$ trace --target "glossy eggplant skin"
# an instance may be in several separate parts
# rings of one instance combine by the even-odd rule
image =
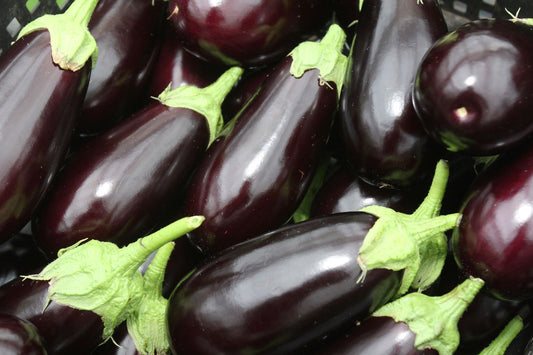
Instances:
[[[500,153],[515,145],[533,133],[530,116],[533,106],[533,27],[505,20],[483,19],[470,22],[461,26],[441,39],[429,50],[420,66],[414,89],[413,100],[415,108],[428,134],[448,149],[472,155],[488,155]]]
[[[190,85],[202,88],[207,86],[215,81],[225,71],[224,67],[215,65],[207,62],[197,57],[186,51],[179,41],[175,29],[167,22],[164,23],[164,35],[157,59],[156,63],[152,72],[149,77],[145,98],[156,97],[171,84],[171,88],[174,89],[183,85]]]
[[[355,211],[367,206],[374,205],[378,205],[391,208],[396,211],[409,214],[414,212],[423,199],[423,194],[428,190],[425,188],[404,190],[388,189],[383,189],[367,183],[357,176],[347,164],[342,164],[325,182],[318,192],[313,202],[311,210],[311,216],[315,217],[344,212]]]
[[[32,222],[32,231],[39,247],[53,258],[59,250],[85,238],[109,241],[122,245],[141,237],[157,226],[166,223],[181,203],[184,185],[207,147],[209,135],[206,119],[201,114],[189,109],[168,107],[158,102],[154,102],[110,130],[85,144],[82,149],[71,155]]]
[[[43,345],[37,330],[34,325],[29,322],[14,316],[2,313],[0,315],[0,353],[7,355],[11,354],[32,355],[47,355],[47,351]]]
[[[424,130],[413,108],[411,95],[414,78],[421,60],[425,53],[437,39],[445,34],[447,30],[444,19],[436,1],[424,1],[422,5],[418,1],[404,0],[364,1],[357,27],[357,35],[349,60],[344,89],[341,97],[339,113],[340,122],[339,127],[346,158],[361,177],[374,185],[401,188],[414,185],[422,179],[430,175],[435,164],[440,155],[439,150]]]
[[[0,312],[12,315],[31,322],[36,327],[50,354],[62,354],[66,355],[77,354],[90,354],[94,348],[103,342],[102,336],[103,324],[99,316],[89,311],[76,310],[52,301],[46,307],[48,288],[48,282],[43,281],[25,280],[18,278],[0,287]]]
[[[170,19],[175,27],[184,46],[193,53],[213,63],[218,63],[224,65],[238,65],[245,68],[254,67],[275,63],[280,60],[299,43],[308,39],[313,35],[319,35],[325,27],[333,12],[329,1],[317,0],[222,0],[214,2],[203,0],[169,0],[168,12],[173,14]]]
[[[22,275],[33,274],[36,270],[45,266],[47,262],[47,258],[45,256],[36,245],[31,235],[17,234],[0,245],[0,286]]]
[[[0,58],[0,135],[2,144],[0,158],[1,183],[0,190],[0,242],[5,240],[26,225],[47,191],[67,152],[75,122],[79,116],[79,111],[86,91],[91,69],[90,62],[78,71],[74,72],[61,69],[52,62],[49,35],[48,31],[38,31],[21,38],[12,45]]]
[[[279,354],[294,353],[302,346],[316,341],[339,328],[363,319],[372,311],[389,300],[398,289],[402,273],[381,269],[371,270],[362,283],[356,282],[361,272],[357,260],[358,251],[366,234],[377,219],[365,213],[353,212],[314,219],[283,227],[229,248],[200,265],[193,274],[176,288],[169,299],[167,319],[172,351],[176,354],[209,354],[272,353]]]
[[[407,324],[403,322],[396,322],[392,317],[370,317],[352,329],[343,336],[336,338],[313,354],[358,355],[436,355],[440,353],[433,349],[417,350],[414,345],[416,334],[412,332]]]
[[[141,100],[146,90],[146,85],[158,54],[165,8],[166,4],[160,0],[153,1],[137,0],[100,0],[91,18],[89,29],[96,40],[99,49],[98,60],[92,71],[87,93],[82,107],[81,114],[77,127],[77,133],[81,135],[92,135],[103,132],[139,109]]]
[[[529,143],[500,156],[498,160],[490,165],[476,180],[467,193],[461,212],[462,216],[460,225],[454,229],[452,241],[454,256],[458,264],[465,274],[482,278],[485,282],[485,288],[498,298],[510,300],[523,300],[533,297],[533,241],[531,212],[533,208],[533,152]]]
[[[219,138],[209,149],[191,180],[187,193],[184,206],[185,215],[203,215],[206,219],[201,226],[189,234],[189,240],[203,252],[209,254],[268,231],[280,226],[290,218],[302,200],[310,184],[321,153],[325,148],[328,133],[337,105],[337,92],[333,83],[329,85],[320,85],[317,70],[308,70],[299,79],[288,73],[293,58],[288,57],[272,70],[259,93],[240,115],[230,133]]]

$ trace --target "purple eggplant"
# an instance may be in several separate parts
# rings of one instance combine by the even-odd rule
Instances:
[[[0,353],[4,354],[39,355],[47,355],[48,353],[37,330],[34,325],[29,322],[14,316],[8,314],[0,313]]]
[[[343,163],[325,182],[317,194],[313,202],[311,212],[311,216],[320,216],[351,211],[356,211],[364,207],[372,205],[378,205],[392,208],[397,211],[407,213],[412,213],[423,199],[422,189],[408,189],[404,190],[388,189],[379,188],[364,181],[351,170],[350,167]],[[428,187],[421,185],[426,191]]]
[[[147,98],[156,97],[171,84],[171,90],[183,85],[192,85],[202,88],[207,86],[216,80],[225,70],[223,67],[214,65],[198,58],[186,51],[177,38],[175,29],[166,21],[164,28],[164,35],[155,66],[148,80],[147,91],[145,95]]]
[[[99,57],[92,71],[87,92],[76,129],[78,134],[85,135],[93,135],[102,132],[133,113],[139,109],[141,100],[158,53],[165,8],[166,4],[160,0],[155,1],[137,0],[100,0],[89,23],[89,28],[97,42],[99,50]]]
[[[109,131],[96,137],[70,157],[33,221],[32,230],[38,245],[52,257],[61,249],[87,238],[113,242],[123,245],[170,221],[171,216],[181,205],[184,186],[222,122],[220,107],[222,101],[242,72],[242,68],[234,67],[221,76],[214,84],[202,89],[192,86],[184,86],[161,93],[159,100],[141,110]]]
[[[384,215],[379,217],[365,212],[349,212],[336,214],[287,225],[230,247],[203,262],[174,290],[169,299],[167,324],[173,353],[193,354],[237,353],[245,349],[252,353],[289,353],[314,343],[343,327],[365,318],[376,308],[413,287],[422,288],[439,275],[429,275],[440,259],[433,257],[443,252],[437,248],[443,240],[445,258],[447,250],[446,238],[442,239],[441,233],[457,224],[458,215],[437,216],[446,180],[441,173],[445,171],[443,165],[439,165],[428,197],[411,216],[373,206]],[[405,252],[404,244],[417,245],[415,253]],[[403,256],[386,254],[401,249]],[[394,238],[396,244],[387,246],[386,241]]]
[[[27,274],[32,273],[41,268],[47,263],[47,258],[36,245],[33,239],[30,235],[20,234],[16,234],[8,240],[0,245],[0,286],[14,279],[23,274]]]
[[[28,321],[34,324],[46,345],[50,354],[88,354],[99,344],[103,342],[102,336],[103,325],[101,319],[95,314],[89,311],[76,310],[53,301],[47,304],[48,283],[43,281],[25,280],[18,278],[0,287],[0,313],[5,313]]]
[[[413,97],[414,106],[421,121],[428,134],[447,149],[473,155],[490,155],[500,153],[519,143],[533,133],[533,125],[529,119],[533,107],[533,27],[517,22],[499,19],[483,19],[466,23],[437,41],[424,57],[417,74]]]
[[[360,10],[363,0],[333,0],[333,4],[335,21],[340,25],[347,34],[348,41],[351,41],[356,31],[356,25],[359,19]]]
[[[86,91],[92,65],[91,57],[95,60],[96,46],[86,28],[96,1],[79,0],[74,2],[64,14],[43,16],[32,22],[22,29],[19,39],[0,57],[0,134],[3,146],[0,156],[1,185],[0,192],[0,242],[5,240],[26,225],[47,191],[67,152],[75,123]],[[87,42],[86,51],[73,51],[62,39],[64,28],[49,24],[63,21],[70,18],[71,39],[77,38],[75,34],[81,35],[81,40]],[[80,19],[80,24],[75,24],[72,18]],[[47,26],[52,26],[53,30],[42,30]]]
[[[222,0],[215,2],[203,0],[170,0],[168,7],[169,17],[178,34],[180,39],[186,48],[195,54],[211,62],[226,65],[238,65],[246,68],[260,66],[274,63],[280,60],[296,45],[302,41],[321,33],[332,14],[332,7],[328,1],[318,0],[262,0],[258,1],[240,0]]]
[[[482,278],[486,283],[486,288],[498,298],[510,300],[523,300],[533,298],[533,232],[531,234],[533,206],[533,151],[528,143],[501,156],[480,174],[468,192],[461,210],[462,216],[460,224],[453,232],[453,250],[456,261],[465,274]]]
[[[338,51],[344,42],[345,34],[339,26],[333,24],[321,42],[304,42],[273,69],[263,83],[260,91],[235,120],[229,123],[226,130],[209,149],[191,180],[186,196],[184,209],[186,215],[201,215],[207,218],[201,227],[188,237],[202,252],[209,254],[280,226],[288,220],[300,204],[310,184],[326,142],[330,126],[337,108],[338,96],[342,83],[337,80],[343,76],[346,58]],[[325,68],[317,60],[322,55],[332,57]],[[328,67],[330,63],[336,63],[333,68]],[[311,52],[304,51],[311,48]]]
[[[448,31],[437,1],[384,0],[382,1],[364,1],[357,27],[357,34],[350,57],[345,83],[345,88],[341,98],[339,112],[339,128],[346,158],[361,177],[371,184],[400,188],[414,185],[430,175],[434,165],[440,157],[440,152],[436,145],[424,130],[414,110],[411,100],[415,74],[423,56],[433,43]]]
[[[443,296],[429,296],[419,293],[411,293],[391,302],[374,312],[371,317],[365,320],[352,329],[343,336],[336,338],[329,344],[319,350],[316,354],[332,354],[341,355],[345,354],[370,355],[378,354],[383,355],[422,355],[453,354],[459,344],[459,334],[457,330],[457,321],[473,300],[483,286],[483,281],[479,279],[468,279]]]

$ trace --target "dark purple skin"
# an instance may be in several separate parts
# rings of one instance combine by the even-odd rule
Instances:
[[[293,58],[288,57],[271,71],[267,80],[263,82],[262,89],[237,119],[233,129],[227,136],[220,137],[209,149],[191,180],[185,199],[184,215],[201,215],[206,218],[201,226],[189,234],[189,240],[203,252],[209,254],[268,231],[280,226],[288,220],[300,204],[310,184],[321,154],[324,150],[328,133],[337,105],[337,94],[335,83],[320,86],[317,69],[309,70],[297,79],[288,72]]]
[[[346,33],[349,42],[355,33],[356,27],[356,22],[358,21],[360,12],[359,7],[359,0],[332,0],[333,4],[335,20],[343,29]]]
[[[167,319],[172,351],[181,354],[237,354],[245,349],[251,353],[271,353],[280,354],[295,353],[303,346],[317,341],[338,329],[361,320],[393,297],[399,288],[402,272],[379,269],[369,271],[363,283],[356,282],[362,272],[357,261],[359,249],[369,229],[374,225],[376,218],[366,213],[355,212],[328,216],[286,226],[231,247],[198,267],[193,274],[176,288],[169,299]]]
[[[156,97],[162,92],[171,84],[171,88],[174,89],[183,85],[191,85],[202,88],[207,86],[212,83],[224,72],[225,68],[221,66],[214,65],[198,58],[185,50],[177,38],[175,30],[168,21],[164,23],[164,35],[158,57],[156,63],[148,81],[146,98]]]
[[[415,211],[422,201],[427,190],[427,186],[423,185],[418,189],[401,190],[389,189],[383,189],[367,183],[358,177],[346,164],[342,164],[324,183],[317,194],[313,202],[311,210],[311,216],[322,216],[337,213],[355,211],[367,206],[376,205],[392,208],[396,211],[409,214]]]
[[[21,275],[34,273],[38,269],[44,267],[47,263],[47,257],[38,249],[31,235],[17,234],[0,245],[0,286],[16,278]]]
[[[61,305],[53,301],[44,309],[47,302],[48,282],[44,281],[25,280],[18,278],[0,287],[0,313],[6,313],[28,321],[35,325],[48,350],[49,354],[62,354],[66,355],[77,354],[90,354],[91,350],[103,342],[102,336],[103,324],[99,316],[89,311],[82,311],[73,309],[67,306]]]
[[[35,326],[27,321],[11,315],[3,313],[0,313],[0,353],[8,355],[10,354],[33,355],[47,355],[48,353]]]
[[[170,108],[156,101],[105,133],[88,142],[84,147],[71,156],[33,221],[32,230],[38,245],[53,258],[59,249],[69,246],[84,238],[115,242],[120,246],[140,238],[157,226],[170,222],[181,203],[184,186],[207,147],[209,136],[207,121],[200,113],[184,108]]]
[[[428,134],[450,151],[457,151],[472,155],[490,155],[502,152],[517,144],[533,133],[533,125],[530,119],[533,106],[533,27],[505,20],[485,19],[470,22],[461,26],[441,39],[429,50],[420,66],[413,93],[414,106]]]
[[[396,322],[392,317],[370,317],[343,335],[335,338],[329,343],[312,354],[359,355],[437,355],[440,353],[433,349],[417,350],[414,345],[416,334],[410,330],[409,326],[403,322]]]
[[[204,0],[170,0],[168,6],[171,22],[176,29],[184,46],[196,55],[214,63],[218,63],[226,65],[238,65],[246,68],[272,64],[280,60],[299,43],[308,39],[313,35],[319,35],[332,15],[332,8],[329,1],[319,0],[221,0],[214,3]]]
[[[87,87],[91,68],[90,61],[80,70],[74,72],[61,69],[52,62],[49,35],[48,31],[37,31],[17,40],[0,58],[0,131],[2,146],[0,157],[1,184],[0,191],[0,242],[4,241],[27,224],[36,208],[43,198],[68,149],[73,130]]]
[[[160,0],[156,0],[152,6],[152,0],[100,0],[91,18],[89,29],[96,41],[99,49],[98,60],[92,72],[88,88],[77,127],[77,133],[81,135],[92,135],[102,132],[133,113],[140,108],[140,103],[146,89],[146,85],[156,60],[159,47],[162,26],[166,4]]]
[[[462,215],[459,227],[454,230],[452,242],[454,257],[465,274],[482,278],[485,282],[485,287],[498,298],[510,300],[523,300],[533,297],[533,236],[531,232],[533,220],[529,212],[533,209],[533,151],[529,143],[500,156],[500,158],[480,174],[467,194],[461,211]]]
[[[414,185],[430,175],[440,154],[436,146],[425,132],[413,108],[411,96],[414,78],[420,62],[424,54],[437,39],[446,33],[447,29],[441,12],[436,1],[423,1],[423,4],[410,0],[384,0],[380,1],[365,1],[361,11],[356,40],[349,61],[343,93],[341,97],[339,113],[340,123],[340,134],[347,159],[362,178],[375,185],[402,188]]]

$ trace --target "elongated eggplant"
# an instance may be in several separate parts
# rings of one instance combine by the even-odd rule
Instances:
[[[533,151],[528,143],[502,155],[479,176],[467,193],[461,212],[462,218],[459,227],[453,231],[453,251],[457,263],[466,274],[482,278],[486,283],[486,288],[499,298],[510,300],[524,300],[533,297],[533,235],[530,231],[532,227],[533,199]]]
[[[316,0],[263,0],[251,2],[247,0],[222,0],[215,2],[200,0],[169,0],[168,11],[171,15],[170,20],[176,29],[181,41],[188,50],[209,61],[226,65],[239,65],[246,68],[272,64],[284,57],[295,45],[321,32],[332,15],[332,7],[328,1]]]
[[[304,42],[289,56],[272,69],[259,92],[228,129],[210,148],[192,178],[185,200],[185,215],[202,215],[207,218],[202,227],[189,236],[189,240],[207,255],[282,225],[291,217],[303,198],[318,164],[321,153],[324,149],[331,123],[337,108],[338,96],[342,83],[346,58],[339,51],[344,42],[345,34],[338,25],[332,25],[328,33],[321,42]],[[321,58],[330,58],[320,63]]]
[[[420,66],[414,87],[413,102],[422,123],[429,135],[450,151],[458,151],[473,155],[491,155],[505,151],[533,133],[533,125],[529,119],[533,106],[533,68],[530,64],[533,60],[533,28],[527,25],[502,19],[482,19],[465,24],[438,40],[427,53]]]
[[[5,354],[43,355],[47,355],[48,353],[42,342],[40,335],[34,325],[29,322],[14,316],[6,314],[0,314],[0,353]]]
[[[166,4],[160,0],[155,1],[135,0],[100,0],[89,23],[89,28],[97,42],[99,50],[99,59],[93,69],[77,126],[77,134],[92,135],[102,132],[133,113],[139,109],[141,100],[146,88],[147,81],[152,70],[158,53],[161,37],[161,32]]]
[[[411,293],[391,302],[374,312],[371,317],[356,326],[344,336],[335,339],[329,344],[316,353],[323,354],[392,355],[453,354],[459,344],[459,335],[456,323],[483,286],[483,281],[479,279],[467,279],[453,290],[442,296],[429,296],[419,293]]]
[[[33,221],[32,230],[38,245],[52,257],[61,249],[69,246],[85,238],[114,242],[123,245],[170,221],[169,216],[181,205],[184,186],[219,127],[221,121],[220,106],[225,96],[243,71],[236,66],[223,74],[218,81],[201,90],[193,86],[184,86],[161,93],[159,100],[143,109],[104,134],[99,135],[70,157]]]
[[[173,352],[179,354],[217,354],[238,353],[244,350],[251,353],[294,353],[303,346],[311,344],[341,327],[364,319],[374,310],[396,296],[405,293],[410,287],[423,288],[424,283],[436,279],[436,275],[430,276],[431,268],[438,264],[439,244],[444,243],[444,258],[446,254],[446,238],[442,239],[441,232],[457,224],[457,215],[433,217],[438,213],[444,179],[436,178],[429,195],[415,212],[409,216],[391,211],[378,218],[366,212],[350,212],[331,215],[285,226],[230,247],[204,262],[174,290],[169,299],[167,324]],[[415,253],[406,252],[405,245],[417,245]],[[388,246],[382,242],[392,238],[397,242]],[[400,254],[386,256],[387,252],[400,250]],[[372,245],[380,251],[374,255]]]
[[[362,178],[375,185],[401,188],[414,185],[425,177],[429,177],[434,164],[440,157],[439,149],[424,130],[414,110],[412,103],[412,87],[419,64],[425,53],[435,41],[448,31],[437,1],[385,0],[383,1],[363,1],[357,33],[350,57],[345,83],[345,89],[341,98],[339,113],[340,121],[340,133],[346,158]]]
[[[167,22],[164,23],[164,35],[157,59],[156,63],[152,72],[149,77],[147,88],[146,98],[156,97],[171,84],[171,90],[183,85],[190,85],[202,88],[207,86],[213,82],[225,71],[224,67],[215,65],[207,62],[193,55],[184,49],[183,45],[178,41],[175,29]]]
[[[0,188],[0,241],[3,241],[27,224],[37,206],[43,198],[67,151],[77,117],[86,91],[92,65],[91,57],[95,60],[96,46],[86,27],[97,1],[79,0],[74,2],[64,14],[44,16],[25,26],[21,31],[19,39],[0,57],[0,130],[1,142],[0,166],[2,186]],[[85,44],[82,51],[78,51],[74,39],[78,39]],[[63,35],[72,35],[72,40],[65,45]],[[65,28],[50,23],[64,22]],[[68,44],[72,45],[75,49],[69,48]],[[81,20],[77,24],[74,19]]]

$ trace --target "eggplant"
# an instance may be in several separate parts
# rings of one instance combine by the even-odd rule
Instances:
[[[341,97],[339,112],[339,129],[345,156],[357,173],[368,182],[381,187],[403,188],[415,185],[430,175],[434,165],[441,156],[440,150],[424,130],[414,110],[412,103],[412,88],[419,64],[425,53],[435,41],[448,31],[437,1],[387,0],[383,1],[363,1],[355,41],[352,46],[345,82],[345,87]]]
[[[533,108],[533,68],[530,64],[533,60],[533,28],[520,22],[500,19],[481,19],[464,24],[437,41],[426,54],[416,75],[416,83],[413,89],[413,103],[417,113],[425,129],[432,138],[450,151],[479,156],[498,154],[518,144],[532,134],[533,126],[530,122],[529,115]]]
[[[356,25],[359,19],[360,7],[362,6],[363,0],[358,1],[354,0],[333,0],[333,5],[335,21],[340,25],[347,34],[348,41],[352,40],[355,34],[356,30]]]
[[[27,224],[38,205],[43,199],[67,152],[72,133],[85,93],[96,51],[96,44],[87,30],[87,24],[97,1],[77,0],[62,15],[46,15],[35,20],[22,29],[18,39],[0,56],[0,133],[2,145],[0,157],[0,168],[2,185],[0,189],[0,242],[4,241]],[[81,51],[71,49],[61,36],[70,34],[74,38],[86,44]],[[65,33],[65,27],[53,25],[63,21],[69,32]],[[71,42],[71,46],[76,47],[76,43]]]
[[[441,232],[454,226],[459,215],[437,216],[446,178],[441,175],[444,165],[439,165],[433,185],[428,196],[417,210],[409,216],[389,210],[377,219],[374,214],[363,212],[348,212],[310,219],[306,221],[287,225],[232,246],[207,259],[176,287],[169,299],[167,321],[172,352],[178,354],[206,354],[239,353],[245,349],[249,353],[295,353],[304,346],[309,346],[341,328],[367,317],[371,312],[391,299],[405,293],[411,287],[422,289],[438,277],[439,271],[430,277],[431,269],[440,263],[434,256],[443,252],[437,247],[443,242],[446,257],[446,238],[442,239]],[[407,252],[403,247],[407,245],[417,245],[415,253]],[[400,250],[400,254],[386,256],[387,252]],[[390,237],[396,242],[392,245],[385,244]]]
[[[97,346],[110,339],[115,329],[134,314],[142,311],[141,306],[146,304],[145,299],[148,292],[145,281],[140,269],[142,265],[152,253],[177,238],[182,236],[202,223],[203,216],[191,216],[176,221],[155,232],[121,248],[112,243],[93,240],[84,241],[62,250],[59,257],[43,268],[38,274],[26,275],[22,278],[16,279],[0,287],[0,312],[11,314],[30,321],[36,326],[47,345],[49,351],[54,354],[89,354]],[[164,268],[159,262],[155,272],[161,280],[156,290],[161,295]]]
[[[181,206],[183,189],[189,177],[218,130],[221,121],[220,104],[242,72],[241,68],[235,67],[230,69],[211,85],[202,89],[192,86],[184,86],[161,93],[159,99],[105,133],[92,139],[70,157],[32,221],[32,232],[39,247],[53,258],[61,248],[67,247],[85,238],[108,241],[123,245],[170,221],[174,212]]]
[[[459,344],[459,334],[457,330],[457,321],[483,286],[483,279],[467,279],[453,290],[442,296],[429,296],[419,293],[411,293],[389,303],[374,312],[371,317],[360,323],[344,336],[335,339],[329,344],[319,350],[316,354],[347,354],[370,355],[376,354],[385,355],[422,355],[453,354]]]
[[[16,234],[8,240],[0,245],[0,286],[14,279],[23,274],[32,273],[41,268],[47,263],[47,259],[43,253],[39,249],[30,235],[20,234]]]
[[[155,1],[135,0],[100,0],[89,23],[89,28],[97,42],[99,50],[99,59],[93,69],[79,119],[77,123],[76,130],[78,135],[94,135],[104,131],[141,108],[139,104],[146,90],[146,85],[156,60],[160,44],[161,32],[166,4],[160,0]]]
[[[533,249],[533,235],[530,231],[532,227],[531,211],[533,211],[532,199],[533,173],[533,151],[529,144],[525,144],[502,155],[479,175],[467,193],[461,209],[462,218],[459,226],[454,229],[452,241],[454,257],[462,271],[466,274],[482,278],[486,283],[486,287],[495,297],[506,300],[525,300],[533,297],[533,265],[532,261]]]
[[[405,213],[412,213],[423,199],[422,188],[401,190],[389,189],[381,189],[362,180],[344,161],[331,176],[326,180],[314,199],[311,210],[311,216],[321,216],[336,213],[355,211],[367,206],[374,205],[389,207],[397,211]],[[427,189],[424,185],[420,186]]]
[[[156,63],[149,77],[145,95],[147,100],[157,96],[171,84],[171,90],[183,85],[190,85],[202,88],[207,86],[216,80],[225,71],[224,67],[212,64],[198,58],[185,50],[177,38],[176,31],[167,20],[164,24],[164,33],[161,46]]]
[[[314,36],[321,34],[333,12],[329,2],[320,0],[262,0],[258,1],[240,0],[222,0],[215,2],[200,0],[170,0],[168,4],[169,19],[175,28],[183,45],[194,54],[211,62],[226,65],[237,65],[247,68],[272,64],[282,59],[297,44]]]
[[[5,354],[43,355],[49,354],[43,345],[42,341],[34,325],[29,322],[14,316],[6,314],[0,314],[0,353]]]
[[[189,240],[205,254],[210,254],[257,235],[278,227],[287,221],[299,206],[310,184],[326,142],[332,120],[337,108],[338,96],[342,83],[338,81],[344,75],[345,57],[339,51],[346,37],[340,26],[332,25],[322,42],[303,42],[287,57],[272,69],[263,83],[260,91],[235,120],[231,121],[207,152],[193,176],[185,198],[184,210],[186,215],[201,215],[207,218],[202,226],[189,236]],[[321,56],[330,60],[321,62]]]
[[[19,277],[0,287],[0,312],[15,316],[30,322],[36,327],[50,354],[88,354],[99,344],[103,342],[102,334],[103,326],[101,319],[94,312],[77,310],[53,301],[47,304],[48,283],[43,281],[25,280]]]

